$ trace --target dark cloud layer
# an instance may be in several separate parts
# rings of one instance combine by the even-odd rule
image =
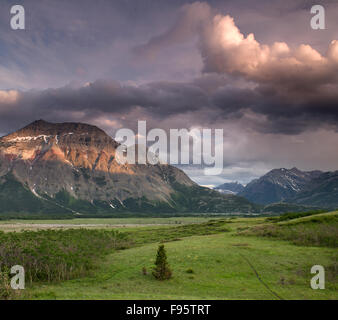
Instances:
[[[309,94],[305,96],[289,95],[276,89],[274,85],[262,85],[243,88],[235,87],[226,79],[210,75],[189,83],[155,82],[137,86],[131,85],[123,85],[117,81],[99,80],[80,87],[66,86],[62,88],[23,92],[17,91],[0,91],[0,126],[2,132],[7,132],[36,119],[40,119],[64,121],[86,121],[91,122],[104,117],[114,118],[123,124],[123,120],[128,114],[137,110],[140,117],[158,119],[163,119],[167,117],[175,118],[190,113],[190,120],[187,126],[200,125],[216,126],[221,120],[240,119],[252,115],[251,123],[252,129],[261,132],[281,134],[297,134],[305,130],[331,126],[338,130],[338,91],[328,87],[323,88],[315,94]],[[199,113],[204,111],[206,115],[201,119]],[[213,83],[212,90],[208,87],[209,81]]]
[[[301,44],[296,47],[291,47],[285,42],[276,41],[271,44],[263,44],[257,41],[254,34],[250,33],[246,36],[240,30],[231,16],[221,14],[214,10],[206,2],[197,2],[184,6],[180,16],[174,25],[162,34],[152,38],[145,44],[135,49],[147,56],[155,54],[173,44],[183,42],[190,38],[197,37],[199,50],[203,60],[203,72],[207,74],[213,73],[243,80],[247,84],[248,88],[239,87],[234,85],[220,87],[217,91],[209,95],[209,108],[216,112],[220,112],[224,120],[230,117],[241,118],[248,112],[262,116],[264,121],[258,121],[251,123],[254,129],[263,132],[272,133],[297,134],[310,128],[317,128],[321,126],[337,126],[338,102],[338,40],[332,38],[324,55],[307,44]],[[299,8],[310,8],[311,4],[305,1],[299,4]],[[333,4],[329,1],[324,4]]]
[[[310,27],[310,8],[317,1],[307,0],[272,1],[268,0],[214,0],[199,2],[187,0],[100,0],[96,1],[86,0],[21,0],[27,11],[27,31],[14,33],[8,26],[8,13],[11,5],[16,4],[15,0],[5,0],[0,3],[0,134],[9,133],[39,118],[51,121],[80,121],[98,125],[112,135],[117,128],[126,127],[135,129],[138,120],[146,119],[149,127],[175,128],[212,127],[225,128],[225,179],[247,181],[274,167],[283,166],[299,166],[304,169],[336,168],[338,132],[338,52],[337,27],[338,2],[334,0],[320,1],[326,8],[327,30],[313,31]],[[215,182],[202,178],[196,170],[196,181],[209,185]]]
[[[303,44],[293,47],[284,42],[274,42],[266,45],[258,41],[253,34],[244,35],[231,16],[220,13],[218,9],[205,2],[177,2],[178,17],[172,26],[153,37],[144,44],[134,47],[133,53],[137,55],[137,61],[153,59],[169,48],[198,40],[195,45],[201,56],[203,67],[203,74],[189,81],[143,81],[134,83],[109,80],[96,80],[83,85],[67,85],[60,88],[30,91],[4,90],[0,91],[0,120],[1,132],[8,132],[38,118],[57,121],[81,121],[99,123],[105,118],[110,119],[116,127],[128,125],[134,120],[131,116],[151,120],[153,124],[167,118],[174,124],[176,119],[187,117],[186,126],[215,126],[224,121],[242,121],[254,131],[264,133],[295,135],[310,129],[327,128],[338,129],[338,41],[331,39],[326,53],[322,54],[309,45]],[[95,42],[95,34],[91,33],[86,37],[76,37],[92,23],[97,23],[93,28],[100,32],[106,26],[106,22],[97,22],[97,12],[85,22],[84,11],[78,11],[78,23],[68,30],[73,41],[81,46],[94,42],[100,46],[106,40],[100,36]],[[116,7],[126,17],[132,13],[121,4]],[[124,21],[120,26],[122,34],[130,32]],[[98,4],[103,8],[109,8],[108,2],[102,1]],[[297,10],[310,4],[299,1]],[[49,23],[59,26],[54,17]],[[135,24],[141,18],[136,13]],[[58,33],[52,33],[52,39],[58,37]],[[60,7],[55,6],[56,13],[60,13]],[[113,30],[111,36],[117,33]]]

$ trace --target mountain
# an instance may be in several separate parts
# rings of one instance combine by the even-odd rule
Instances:
[[[311,180],[311,182],[306,185],[301,192],[297,193],[293,198],[289,199],[289,201],[294,203],[301,204],[312,205],[330,208],[338,208],[338,171],[333,172],[327,172],[323,173]]]
[[[242,191],[243,191],[244,187],[243,185],[237,182],[233,182],[231,183],[225,183],[216,187],[215,190],[216,190],[222,193],[227,194],[237,194]]]
[[[47,213],[67,212],[74,214],[109,214],[120,212],[247,212],[258,210],[256,206],[243,198],[232,195],[222,195],[215,191],[198,186],[182,171],[172,166],[165,164],[152,165],[148,164],[121,164],[116,160],[117,155],[116,150],[119,144],[99,128],[91,125],[79,123],[50,123],[42,120],[38,120],[19,130],[0,139],[0,212]]]
[[[323,172],[319,171],[311,171],[307,172],[301,171],[296,168],[288,169],[282,168],[272,170],[263,176],[250,182],[238,195],[242,196],[251,201],[261,204],[269,204],[284,201],[296,197],[297,194],[303,191],[307,187],[311,186],[312,181],[320,176]]]

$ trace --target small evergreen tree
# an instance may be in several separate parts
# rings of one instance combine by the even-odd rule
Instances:
[[[155,267],[152,273],[155,278],[159,280],[163,280],[170,279],[172,276],[172,271],[171,271],[167,261],[167,257],[166,252],[164,248],[164,245],[160,245],[157,252],[157,255],[155,263]]]

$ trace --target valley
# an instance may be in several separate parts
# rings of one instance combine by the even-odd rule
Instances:
[[[71,226],[63,230],[52,230],[62,242],[63,232],[68,232],[67,237],[73,238],[73,247],[78,242],[76,232],[104,232],[96,235],[97,241],[104,235],[109,238],[110,232],[121,232],[121,240],[117,240],[117,247],[108,249],[86,272],[61,281],[36,280],[27,284],[27,288],[14,299],[337,299],[337,248],[338,212],[329,213],[301,214],[282,217],[256,218],[231,217],[227,218],[158,218],[98,219],[80,219],[78,223],[79,229],[73,229],[74,224],[73,220],[53,222],[53,226]],[[168,261],[173,271],[173,278],[159,283],[151,274],[157,248],[159,243],[164,243],[167,251]],[[314,290],[310,288],[311,266],[316,264],[324,265],[326,272],[326,290]],[[36,230],[27,236],[44,238],[39,227],[51,221],[14,221],[1,223],[2,230],[14,222],[21,225],[36,226]]]
[[[54,123],[38,120],[15,132],[0,138],[0,298],[7,299],[337,299],[337,255],[338,213],[336,172],[304,172],[297,169],[275,169],[244,186],[238,183],[226,183],[215,189],[199,186],[182,170],[167,164],[120,164],[116,159],[116,148],[120,145],[98,127],[81,123]],[[156,250],[161,243],[165,245],[173,275],[171,279],[159,282],[152,275]],[[16,292],[10,288],[8,270],[15,265],[24,266],[27,289]],[[312,265],[323,265],[326,271],[326,290],[313,290],[310,286]]]

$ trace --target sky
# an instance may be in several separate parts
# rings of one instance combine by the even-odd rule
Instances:
[[[232,181],[247,183],[274,168],[288,168],[297,167],[302,170],[338,170],[338,1],[274,0],[213,0],[200,2],[180,0],[34,0],[18,1],[2,0],[0,4],[0,135],[14,131],[37,119],[55,122],[70,121],[85,122],[99,126],[112,136],[121,128],[136,128],[138,120],[146,120],[148,128],[162,128],[166,130],[173,128],[222,128],[224,132],[224,170],[219,176],[205,176],[202,168],[193,166],[181,167],[197,183],[213,186]],[[10,30],[10,7],[16,4],[24,5],[26,15],[26,30]],[[325,9],[325,30],[311,29],[311,6],[321,4]]]

